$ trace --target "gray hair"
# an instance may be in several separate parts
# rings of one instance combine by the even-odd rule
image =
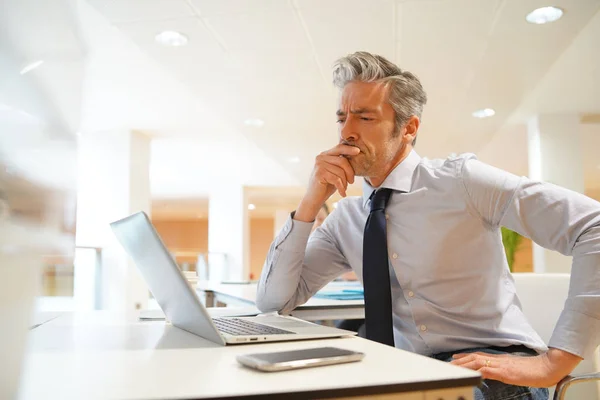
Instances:
[[[427,96],[418,78],[410,72],[402,70],[397,66],[383,57],[366,52],[356,52],[339,59],[334,63],[333,74],[333,82],[335,86],[341,89],[349,82],[353,81],[370,82],[384,82],[389,89],[389,102],[395,112],[395,118],[396,130],[406,123],[410,117],[414,115],[421,118],[423,107],[427,101]],[[412,144],[416,145],[416,137]]]

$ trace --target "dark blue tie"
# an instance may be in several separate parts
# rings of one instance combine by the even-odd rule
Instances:
[[[394,346],[392,315],[392,304],[387,242],[385,208],[393,190],[384,188],[378,190],[371,195],[371,203],[370,212],[365,226],[363,246],[363,275],[365,310],[365,322],[367,339]]]

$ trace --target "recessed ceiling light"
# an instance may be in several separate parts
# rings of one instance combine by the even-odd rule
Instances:
[[[257,207],[253,204],[248,204],[248,210],[255,210],[256,208]]]
[[[20,72],[21,75],[23,75],[37,68],[43,64],[44,62],[44,60],[39,60],[25,66]]]
[[[531,23],[536,24],[544,24],[548,23],[553,22],[561,18],[563,14],[563,10],[557,7],[548,6],[536,9],[531,12],[526,16],[526,20]]]
[[[472,113],[473,117],[480,118],[485,118],[490,117],[495,115],[495,110],[494,110],[490,108],[484,108],[486,109],[481,109],[476,111]]]
[[[300,158],[298,157],[292,157],[288,159],[288,162],[291,163],[298,163],[300,162]]]
[[[250,119],[246,119],[244,122],[246,125],[254,127],[261,127],[264,125],[264,121],[260,119],[256,118],[252,118]]]
[[[177,47],[186,45],[188,42],[188,38],[184,35],[178,32],[174,31],[164,31],[156,35],[155,39],[158,43],[162,45],[167,46]]]

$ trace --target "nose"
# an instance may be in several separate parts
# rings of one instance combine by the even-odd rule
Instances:
[[[340,131],[340,140],[343,142],[349,142],[351,143],[357,141],[359,135],[356,130],[355,125],[351,116],[347,116],[349,117],[341,124]]]

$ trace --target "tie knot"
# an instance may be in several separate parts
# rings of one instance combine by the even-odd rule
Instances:
[[[383,188],[373,192],[371,195],[371,201],[370,212],[377,210],[384,210],[386,206],[393,189]]]

